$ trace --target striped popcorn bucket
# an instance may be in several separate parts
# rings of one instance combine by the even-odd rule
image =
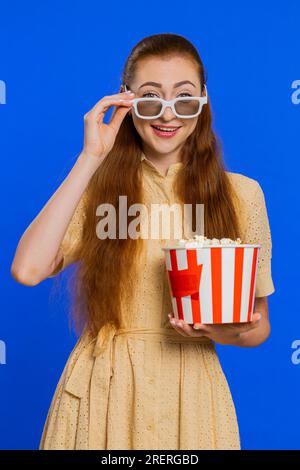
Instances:
[[[174,315],[176,319],[181,319],[190,324],[198,323],[209,324],[236,323],[248,322],[252,320],[257,273],[258,257],[260,245],[248,244],[241,244],[237,245],[225,245],[205,246],[197,248],[173,247],[164,247],[166,267]]]

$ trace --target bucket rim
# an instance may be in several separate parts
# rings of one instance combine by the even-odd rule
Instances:
[[[166,251],[169,250],[173,249],[180,250],[188,250],[186,249],[193,250],[198,249],[219,248],[261,248],[261,244],[241,244],[233,245],[226,244],[222,245],[211,245],[192,247],[188,247],[175,245],[171,245],[167,247],[162,247],[162,250]]]

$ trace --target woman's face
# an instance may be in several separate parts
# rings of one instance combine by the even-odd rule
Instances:
[[[130,88],[135,94],[134,98],[149,97],[158,97],[168,100],[181,96],[200,96],[200,80],[198,76],[196,66],[189,60],[185,58],[174,57],[169,59],[149,58],[140,62],[135,75],[134,81],[130,84]],[[135,127],[143,142],[144,146],[144,150],[160,154],[167,154],[179,150],[189,136],[195,128],[199,116],[187,119],[179,118],[174,115],[172,110],[168,106],[165,110],[163,115],[158,118],[149,120],[137,117],[133,109],[128,112],[131,113]],[[173,135],[166,137],[160,135],[154,130],[153,126],[175,127],[179,128]]]

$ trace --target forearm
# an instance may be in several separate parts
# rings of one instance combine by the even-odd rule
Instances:
[[[60,245],[73,215],[83,193],[86,188],[89,181],[97,168],[95,160],[88,158],[81,152],[75,163],[68,175],[43,208],[28,227],[22,236],[18,244],[11,268],[11,273],[16,280],[25,284],[34,285],[48,276],[53,270]]]
[[[255,329],[242,333],[233,341],[233,345],[243,347],[254,347],[258,346],[264,342],[269,337],[270,333],[270,324],[268,320],[264,318],[262,318],[259,326]]]

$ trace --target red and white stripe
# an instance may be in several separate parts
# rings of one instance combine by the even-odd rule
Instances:
[[[258,255],[259,245],[238,245],[240,246],[226,247],[206,247],[194,249],[164,249],[174,315],[178,319],[182,319],[188,323],[194,323],[198,322],[208,324],[242,322],[251,321],[253,312],[258,261]],[[181,290],[177,289],[181,283]]]

